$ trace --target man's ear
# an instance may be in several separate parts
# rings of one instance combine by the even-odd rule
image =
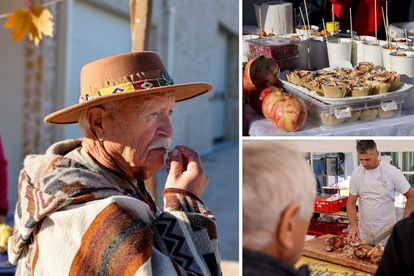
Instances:
[[[281,216],[276,238],[278,243],[281,247],[281,250],[285,251],[292,250],[294,246],[294,229],[297,225],[296,224],[296,220],[295,216],[299,210],[299,204],[290,204],[284,211]]]
[[[88,110],[87,117],[88,121],[90,125],[90,126],[96,134],[98,138],[104,140],[105,138],[105,130],[102,123],[103,118],[106,116],[106,111],[104,108],[100,107],[92,107]]]

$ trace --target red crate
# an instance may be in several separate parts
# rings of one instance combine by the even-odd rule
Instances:
[[[336,234],[338,231],[338,226],[333,225],[325,222],[317,221],[315,221],[310,224],[310,225],[307,232],[307,235],[313,235],[317,237],[327,234]]]
[[[344,197],[340,199],[331,201],[326,201],[327,197],[328,198],[332,196],[328,196],[316,199],[315,200],[314,207],[314,211],[319,212],[332,213],[340,210],[344,207],[345,207],[347,203],[348,197]]]

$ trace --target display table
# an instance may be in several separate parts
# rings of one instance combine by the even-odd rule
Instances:
[[[301,256],[301,257],[294,266],[298,268],[305,264],[309,266],[312,275],[365,275],[363,276],[374,275],[369,273],[361,271],[360,270],[339,265],[326,261],[319,260],[311,257]]]
[[[246,115],[248,126],[248,134],[251,136],[414,136],[414,109],[401,110],[401,117],[381,121],[367,122],[363,124],[326,129],[318,126],[307,120],[305,124],[298,132],[284,132],[273,126],[272,122],[261,114],[256,113],[247,103],[246,106]]]
[[[347,212],[341,211],[334,212],[332,213],[322,212],[314,211],[314,213],[325,214],[338,216],[342,216],[347,217]],[[357,212],[357,219],[359,216],[359,212]]]

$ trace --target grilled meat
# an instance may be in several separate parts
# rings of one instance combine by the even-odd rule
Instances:
[[[333,249],[338,249],[344,247],[344,246],[346,243],[345,238],[341,236],[334,236],[332,237],[326,241],[327,248],[327,251],[331,251]]]

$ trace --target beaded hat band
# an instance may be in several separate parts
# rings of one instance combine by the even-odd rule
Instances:
[[[66,124],[77,123],[82,110],[95,106],[98,106],[113,101],[154,93],[158,93],[168,91],[173,91],[177,102],[189,99],[211,91],[213,87],[211,84],[202,82],[182,84],[175,84],[173,80],[167,72],[161,60],[157,54],[153,52],[134,52],[101,59],[85,65],[82,69],[81,74],[81,89],[79,95],[79,103],[73,105],[55,112],[45,117],[45,122],[53,124]]]

